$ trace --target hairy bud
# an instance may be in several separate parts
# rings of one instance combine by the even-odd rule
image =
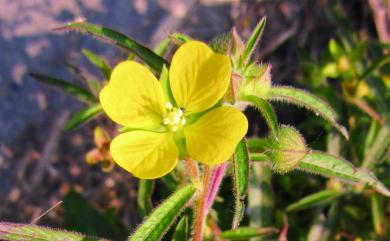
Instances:
[[[271,159],[272,167],[275,172],[281,173],[285,173],[290,171],[296,167],[299,163],[306,155],[310,151],[307,147],[304,139],[297,130],[292,127],[288,126],[283,126],[279,129],[278,136],[278,140],[273,139],[270,144],[270,152],[269,156]]]

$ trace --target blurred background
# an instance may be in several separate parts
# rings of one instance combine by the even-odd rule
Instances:
[[[258,61],[272,64],[273,83],[294,85],[306,89],[318,87],[315,82],[316,72],[306,70],[308,57],[312,64],[320,64],[322,54],[328,47],[330,39],[352,32],[362,42],[373,39],[386,44],[390,44],[390,8],[385,6],[381,0],[320,1],[302,0],[243,1],[237,0],[56,0],[0,0],[0,220],[28,223],[33,221],[49,208],[64,200],[57,208],[38,220],[39,224],[60,226],[67,222],[67,226],[77,225],[78,220],[72,220],[78,212],[74,200],[81,204],[84,197],[91,202],[90,217],[96,215],[95,208],[106,211],[101,215],[118,217],[124,226],[132,228],[141,220],[136,214],[136,193],[137,181],[118,168],[108,173],[102,172],[100,168],[87,165],[84,159],[85,153],[93,147],[93,128],[98,124],[105,123],[104,117],[70,132],[63,132],[63,126],[72,114],[81,109],[84,105],[67,94],[38,82],[29,76],[29,72],[42,73],[79,84],[78,71],[89,79],[104,78],[81,53],[83,49],[88,49],[105,58],[111,66],[126,58],[126,53],[112,46],[102,43],[91,37],[73,33],[58,33],[51,30],[75,19],[83,19],[115,29],[150,47],[155,46],[171,32],[181,32],[205,41],[230,30],[234,26],[244,39],[248,37],[252,29],[263,16],[267,16],[267,24],[262,40],[255,54]],[[325,149],[322,139],[325,134],[321,127],[306,128],[298,126],[313,115],[301,109],[276,105],[280,123],[297,125],[304,133],[310,146]],[[263,136],[267,130],[259,115],[249,109],[247,114],[252,119],[249,136]],[[66,207],[75,210],[75,214],[66,214]],[[70,190],[75,190],[83,195],[69,194]],[[156,203],[163,196],[156,193]],[[88,222],[97,222],[92,217]]]

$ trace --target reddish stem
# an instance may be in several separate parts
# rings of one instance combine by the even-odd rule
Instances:
[[[207,214],[209,210],[214,202],[215,199],[222,181],[224,176],[225,171],[228,164],[227,162],[220,165],[215,168],[210,182],[210,186],[206,201],[206,212]]]
[[[206,218],[211,207],[214,201],[223,178],[227,166],[227,162],[214,168],[212,167],[206,166],[203,175],[203,179],[202,188],[197,201],[196,208],[194,227],[194,236],[193,241],[201,241],[203,236],[203,229]]]
[[[213,175],[213,171],[211,167],[206,166],[203,175],[203,183],[201,191],[199,194],[198,199],[196,205],[195,216],[193,241],[202,241],[203,235],[203,231],[205,220],[207,215],[206,210],[206,202],[208,195],[209,189],[209,185]]]

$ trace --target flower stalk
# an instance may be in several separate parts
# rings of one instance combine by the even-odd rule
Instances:
[[[197,201],[196,205],[196,209],[194,225],[194,234],[193,241],[201,241],[203,237],[203,231],[206,218],[211,207],[214,201],[223,178],[227,166],[227,162],[215,167],[206,166],[203,175],[203,179],[202,188]]]

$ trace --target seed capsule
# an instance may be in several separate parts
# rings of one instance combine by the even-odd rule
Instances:
[[[270,144],[270,151],[269,156],[271,159],[272,167],[275,172],[282,173],[286,173],[290,171],[296,167],[299,163],[306,155],[310,151],[307,147],[304,139],[301,135],[295,128],[288,126],[282,126],[279,130],[278,137],[278,141],[273,139]]]

